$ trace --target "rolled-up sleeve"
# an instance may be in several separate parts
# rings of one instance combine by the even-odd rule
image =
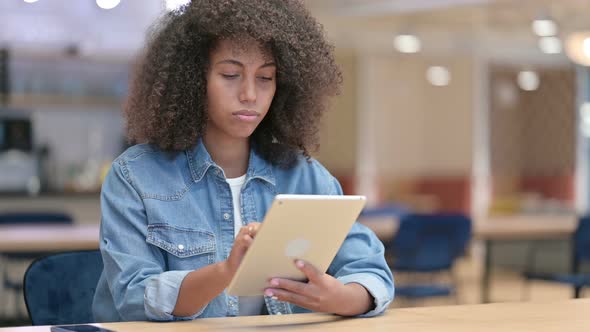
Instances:
[[[205,306],[193,315],[181,317],[172,314],[175,307],[180,287],[185,277],[191,271],[168,271],[148,279],[145,291],[145,309],[148,319],[156,321],[189,320],[195,319],[201,315],[207,306]]]
[[[393,300],[394,296],[394,281],[392,273],[385,259],[384,255],[385,251],[382,243],[370,229],[363,225],[355,223],[346,238],[329,268],[327,272],[345,284],[352,283],[357,283],[363,286],[370,294],[374,300],[374,308],[370,311],[358,316],[361,317],[369,317],[378,315],[384,312]],[[329,194],[342,195],[342,190],[337,180],[332,177],[332,185],[329,191]]]
[[[101,196],[101,208],[102,218],[101,222],[100,247],[104,265],[103,278],[105,276],[117,314],[124,321],[150,320],[164,321],[194,319],[199,316],[203,310],[193,316],[185,317],[176,317],[172,315],[175,306],[182,281],[190,271],[165,271],[166,264],[164,254],[156,247],[146,243],[147,227],[147,218],[141,197],[129,179],[125,163],[121,161],[115,161],[103,185]]]
[[[383,280],[370,273],[359,273],[355,274],[346,275],[336,278],[344,284],[357,283],[363,286],[370,294],[374,300],[374,309],[359,316],[361,317],[369,317],[378,315],[386,310],[392,301],[393,297],[393,292],[386,285]]]

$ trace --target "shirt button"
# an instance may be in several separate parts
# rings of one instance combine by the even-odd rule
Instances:
[[[184,249],[184,245],[180,244],[178,245],[178,249],[182,251]]]
[[[230,214],[228,213],[224,213],[223,216],[224,219],[227,220],[230,218]]]
[[[218,169],[216,169],[215,172],[216,175],[220,175],[220,170]]]

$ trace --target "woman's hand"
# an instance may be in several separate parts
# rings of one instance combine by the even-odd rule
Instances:
[[[262,223],[256,222],[252,222],[247,225],[242,227],[239,232],[235,239],[232,249],[228,258],[224,263],[230,280],[236,272],[245,254],[249,248],[261,224]]]
[[[186,275],[181,284],[176,303],[173,312],[173,316],[186,317],[191,316],[198,312],[212,300],[222,292],[228,286],[258,230],[261,223],[252,223],[241,228],[235,240],[232,250],[227,260],[215,264],[211,264],[191,272]]]
[[[298,259],[294,264],[308,277],[308,282],[300,282],[287,279],[276,278],[270,279],[270,288],[265,289],[265,295],[317,312],[333,313],[344,316],[353,316],[366,313],[373,307],[374,300],[367,290],[361,285],[356,283],[352,283],[344,285],[340,281],[329,275],[318,271],[313,265]]]

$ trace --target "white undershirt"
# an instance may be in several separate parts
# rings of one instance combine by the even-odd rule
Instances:
[[[226,180],[230,187],[232,195],[234,222],[234,238],[239,232],[242,226],[242,218],[240,210],[240,193],[246,179],[246,174],[237,178],[227,178]],[[262,307],[264,304],[264,298],[261,296],[254,296],[250,297],[239,297],[239,316],[260,315]]]
[[[240,195],[241,189],[244,184],[246,179],[246,175],[235,178],[227,178],[226,180],[230,187],[232,195],[233,208],[234,222],[234,238],[238,234],[242,226],[242,221],[240,209]]]

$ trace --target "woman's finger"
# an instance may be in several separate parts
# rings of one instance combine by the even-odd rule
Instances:
[[[313,300],[303,295],[295,293],[286,290],[280,289],[270,288],[266,289],[264,294],[280,301],[291,303],[298,306],[312,310],[316,310],[316,306],[313,302]]]

